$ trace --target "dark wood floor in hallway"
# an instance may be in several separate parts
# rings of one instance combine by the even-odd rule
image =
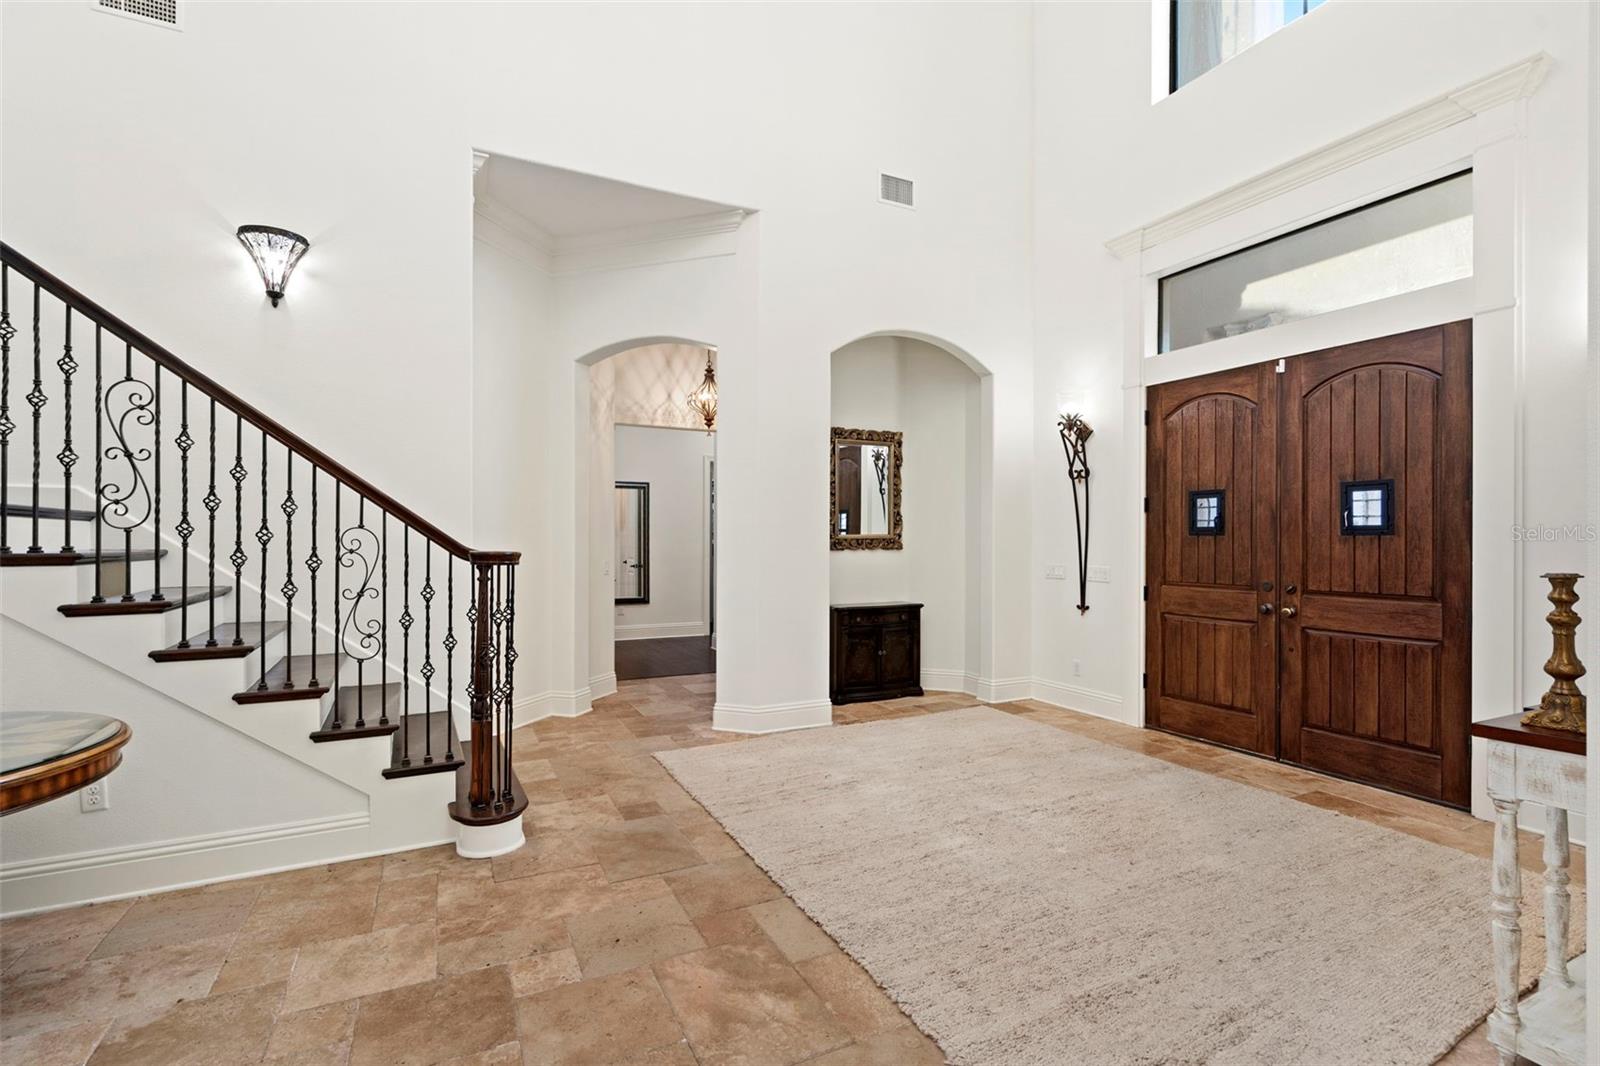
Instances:
[[[615,664],[618,682],[660,677],[711,674],[715,672],[716,653],[708,636],[621,640],[615,643]]]

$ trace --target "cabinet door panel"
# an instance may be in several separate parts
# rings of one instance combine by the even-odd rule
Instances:
[[[842,651],[838,684],[843,689],[876,687],[879,683],[880,675],[879,635],[876,629],[849,626],[845,628],[841,639]]]
[[[881,667],[881,683],[888,687],[916,685],[919,672],[916,633],[909,625],[890,625],[882,628]]]

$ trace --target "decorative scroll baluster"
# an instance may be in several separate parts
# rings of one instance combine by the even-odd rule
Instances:
[[[130,437],[131,427],[147,427],[156,423],[152,406],[156,397],[150,386],[133,376],[132,344],[125,341],[124,375],[106,390],[104,400],[105,416],[115,438],[115,443],[105,447],[102,453],[105,459],[127,463],[127,479],[125,487],[121,482],[105,482],[101,487],[98,520],[123,531],[124,590],[119,602],[132,603],[135,599],[132,580],[132,531],[150,519],[154,508],[154,497],[138,464],[151,460],[151,449],[135,446]],[[136,514],[129,505],[129,501],[138,499],[142,507]]]
[[[98,323],[95,327],[95,389],[94,393],[95,461],[95,497],[96,505],[103,497],[103,466],[102,429],[104,421],[103,402],[103,371],[102,328]],[[105,603],[102,586],[103,524],[96,509],[94,523],[94,590],[91,603]],[[0,474],[1,482],[4,474]]]
[[[453,574],[454,554],[447,554],[446,560],[447,570],[447,604],[446,611],[447,629],[442,645],[446,653],[446,667],[447,681],[445,697],[445,709],[453,722],[453,673],[454,651],[458,643],[454,634],[453,623],[454,613],[453,600]],[[453,728],[446,731],[447,747],[445,757],[447,761],[453,759]]]
[[[40,458],[42,409],[48,400],[42,389],[41,360],[40,287],[36,282],[33,291],[32,323],[33,331],[33,386],[26,398],[32,409],[32,493],[31,538],[28,554],[42,553],[40,541],[40,487],[41,465]]]
[[[189,542],[194,530],[189,513],[189,453],[195,443],[189,431],[188,418],[188,383],[182,382],[180,392],[180,432],[175,442],[180,452],[180,520],[175,529],[180,539],[180,586],[183,590],[180,609],[180,640],[177,646],[181,648],[189,648],[188,559]],[[159,534],[156,545],[159,551]]]
[[[293,545],[293,518],[298,509],[293,493],[293,450],[285,448],[286,475],[286,496],[280,508],[285,518],[285,580],[279,591],[284,596],[286,618],[285,641],[285,678],[282,688],[294,689],[292,647],[293,615],[293,601],[298,590],[292,576],[294,564]]]
[[[9,532],[5,517],[8,512],[9,496],[9,459],[10,437],[16,426],[10,416],[9,402],[11,342],[17,331],[11,321],[9,306],[9,267],[0,267],[0,554],[10,554]]]
[[[155,532],[153,568],[154,578],[150,602],[164,602],[166,598],[163,593],[161,582],[160,528],[161,524],[161,477],[162,473],[160,400],[161,390],[161,367],[157,363],[154,369],[154,396],[153,400],[154,422],[154,458],[153,462],[154,482],[153,504],[154,514],[153,523]],[[130,554],[127,571],[131,586],[132,562]],[[180,596],[187,593],[180,591]]]
[[[222,502],[216,491],[217,402],[213,398],[209,405],[208,490],[202,502],[208,513],[208,560],[207,564],[208,600],[208,633],[205,647],[218,647],[216,635],[216,586],[215,579],[216,557],[216,516]]]
[[[424,736],[425,745],[424,764],[430,764],[434,761],[431,747],[431,681],[435,673],[431,656],[431,604],[435,594],[431,579],[431,559],[434,542],[430,539],[425,543],[424,582],[420,594],[424,604],[424,624],[423,663],[420,673],[423,680],[424,704],[424,718],[430,725]]]
[[[268,453],[268,436],[263,430],[262,437],[260,478],[261,521],[254,537],[261,549],[259,590],[259,617],[262,638],[266,633],[266,604],[268,573],[268,546],[274,537],[268,522],[269,508],[267,483]],[[260,650],[260,676],[256,691],[266,691],[268,687],[266,680],[266,643],[263,638]],[[285,627],[286,640],[289,627]]]
[[[236,416],[235,462],[228,472],[235,485],[235,545],[229,559],[234,571],[233,599],[235,608],[234,633],[231,646],[239,646],[245,643],[242,636],[242,570],[248,559],[242,548],[243,507],[242,502],[243,485],[248,473],[242,462],[242,417]],[[261,653],[264,659],[265,653],[266,635],[264,630],[260,635]]]
[[[402,696],[402,749],[401,766],[409,766],[411,762],[409,751],[409,696],[411,688],[409,670],[409,648],[410,630],[414,620],[409,608],[409,525],[403,530],[402,613],[397,620],[402,630],[402,667],[401,674]]]
[[[361,619],[359,612],[364,602],[379,598],[380,594],[372,579],[378,567],[376,556],[380,548],[378,538],[364,523],[366,501],[364,494],[358,498],[357,525],[340,530],[337,541],[338,550],[337,565],[339,569],[359,567],[360,580],[353,589],[340,589],[336,572],[336,608],[341,601],[349,606],[342,623],[336,620],[336,652],[357,660],[356,729],[365,728],[364,702],[365,690],[364,672],[368,662],[386,653],[386,646],[379,640],[380,620],[376,618]],[[378,662],[380,673],[380,707],[383,703],[385,658]]]
[[[65,312],[63,354],[56,364],[63,378],[64,441],[62,449],[56,457],[63,470],[63,545],[61,551],[67,554],[75,554],[71,533],[72,513],[72,470],[79,457],[73,448],[72,435],[72,379],[79,366],[72,353],[72,308],[66,305]]]
[[[317,666],[318,630],[318,600],[317,577],[322,561],[317,549],[318,523],[318,505],[317,466],[311,465],[311,551],[305,563],[310,576],[311,611],[310,616],[311,668],[310,687],[318,687],[320,683]],[[334,657],[334,674],[336,679],[338,672],[338,657]]]
[[[506,565],[507,593],[505,651],[505,730],[502,740],[502,750],[505,763],[502,798],[507,804],[513,801],[511,785],[513,778],[513,752],[512,739],[514,728],[514,666],[517,656],[514,639],[516,565]]]

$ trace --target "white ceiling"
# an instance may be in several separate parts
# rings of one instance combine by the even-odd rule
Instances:
[[[491,155],[476,177],[476,192],[494,199],[554,237],[559,238],[720,213],[735,209],[732,205],[691,198],[572,171]]]

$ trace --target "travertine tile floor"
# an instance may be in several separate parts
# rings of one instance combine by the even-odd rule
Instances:
[[[517,768],[530,796],[527,847],[491,862],[465,862],[443,847],[23,918],[0,924],[0,1059],[5,1064],[398,1064],[779,1064],[915,1066],[944,1060],[864,972],[798,909],[648,754],[665,748],[740,741],[710,729],[711,677],[682,677],[633,682],[582,718],[546,720],[520,730]],[[1187,741],[1024,701],[1006,710],[1477,854],[1490,854],[1490,828],[1462,814]],[[925,698],[838,708],[839,724],[914,715],[972,705],[971,697],[935,693]],[[1458,1066],[1495,1061],[1479,1029],[1447,1059]]]

